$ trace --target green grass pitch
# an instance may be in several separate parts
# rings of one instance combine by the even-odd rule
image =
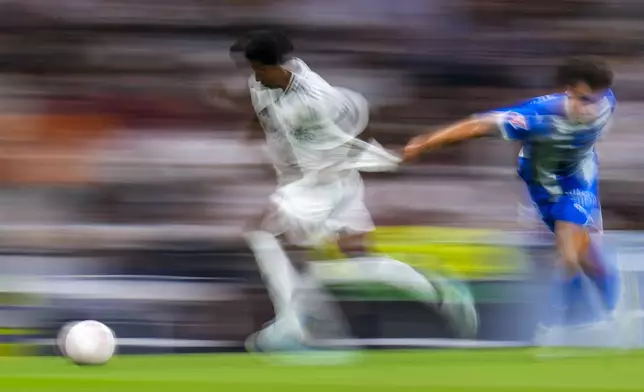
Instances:
[[[279,392],[406,391],[512,391],[520,392],[577,390],[585,392],[632,390],[644,390],[644,352],[636,351],[618,354],[603,353],[586,357],[549,359],[537,359],[532,351],[515,349],[488,351],[473,350],[409,351],[384,351],[363,353],[353,364],[318,366],[279,365],[248,354],[161,356],[121,356],[102,367],[77,367],[60,358],[0,358],[0,391],[60,392],[116,392],[171,391],[175,392],[272,391]]]

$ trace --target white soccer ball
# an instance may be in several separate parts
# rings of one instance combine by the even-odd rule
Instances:
[[[73,362],[79,365],[101,365],[106,363],[111,359],[115,352],[116,348],[116,338],[112,330],[105,325],[97,321],[91,320],[69,323],[62,328],[59,334],[57,341],[58,347],[62,355],[68,358]]]

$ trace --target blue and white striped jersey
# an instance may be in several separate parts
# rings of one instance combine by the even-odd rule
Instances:
[[[505,139],[522,142],[522,147],[519,157],[519,173],[528,185],[541,186],[552,195],[566,193],[565,180],[573,176],[586,182],[596,179],[598,170],[595,144],[609,127],[616,105],[616,99],[612,91],[609,89],[594,102],[586,104],[584,118],[574,118],[570,113],[569,107],[570,103],[568,96],[563,93],[543,96],[531,99],[516,106],[496,110],[492,113],[496,115],[500,131]]]

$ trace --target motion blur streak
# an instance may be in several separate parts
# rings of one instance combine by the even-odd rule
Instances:
[[[330,83],[363,93],[371,107],[369,133],[390,151],[399,151],[412,136],[469,115],[555,91],[553,68],[563,57],[592,54],[607,58],[615,73],[614,91],[619,101],[612,130],[599,145],[602,172],[600,189],[608,245],[621,262],[627,262],[628,306],[638,307],[644,245],[644,134],[644,3],[636,0],[201,0],[2,0],[0,10],[0,355],[55,354],[52,340],[67,321],[93,319],[106,323],[123,340],[118,354],[243,351],[244,339],[273,317],[273,309],[242,233],[263,213],[276,178],[265,157],[263,139],[248,138],[247,124],[253,113],[249,107],[214,105],[222,88],[231,94],[247,92],[249,71],[236,67],[229,54],[230,45],[247,31],[259,28],[282,29],[294,40],[295,53]],[[455,303],[464,292],[474,300],[478,314],[478,336],[471,340],[458,340],[449,321],[409,293],[378,281],[359,281],[356,266],[327,263],[311,270],[333,293],[351,326],[352,340],[341,346],[376,347],[386,346],[511,347],[531,344],[554,257],[549,236],[530,206],[514,173],[518,147],[496,138],[486,138],[433,153],[392,173],[365,173],[366,203],[377,226],[367,250],[384,253],[416,268],[431,280],[439,275],[455,287],[446,298],[431,298],[438,303]],[[597,388],[635,388],[626,377],[614,377],[618,384],[601,384],[616,375],[594,363],[585,375],[607,372],[601,382],[572,384],[562,374],[577,374],[583,364],[571,361],[569,369],[540,367],[543,377],[533,378],[526,352],[505,354],[365,354],[365,365],[346,366],[358,375],[328,377],[319,369],[293,376],[260,368],[259,375],[287,390],[287,384],[370,388],[450,386],[454,390],[505,386],[535,390],[590,385]],[[113,382],[163,388],[161,384],[194,381],[199,387],[242,385],[254,368],[249,358],[225,360],[154,357],[148,360],[116,358]],[[97,369],[82,375],[43,359],[11,359],[0,365],[0,387],[45,391],[83,379],[103,388],[110,376]],[[344,258],[331,246],[314,255],[293,251],[292,260]],[[444,360],[448,356],[446,372],[417,382],[412,378]],[[635,333],[630,346],[643,346],[641,320],[627,325]],[[220,380],[209,380],[210,370],[225,366],[236,367]],[[478,360],[492,365],[489,374],[467,366]],[[387,379],[377,371],[381,366],[396,368]],[[457,375],[471,372],[472,379],[459,384]],[[157,386],[151,369],[164,369]],[[640,356],[628,359],[640,365]]]

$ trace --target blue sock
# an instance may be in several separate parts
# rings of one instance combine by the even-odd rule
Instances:
[[[547,326],[559,326],[568,324],[569,320],[569,313],[571,309],[579,299],[583,297],[582,292],[582,280],[583,278],[581,274],[577,274],[571,278],[558,275],[562,272],[557,272],[557,276],[553,279],[547,313],[544,321]]]
[[[585,274],[598,290],[601,300],[608,311],[612,311],[616,308],[619,298],[621,285],[620,276],[616,263],[612,255],[609,255],[604,248],[592,243],[589,250],[589,260],[594,266],[593,270]]]

